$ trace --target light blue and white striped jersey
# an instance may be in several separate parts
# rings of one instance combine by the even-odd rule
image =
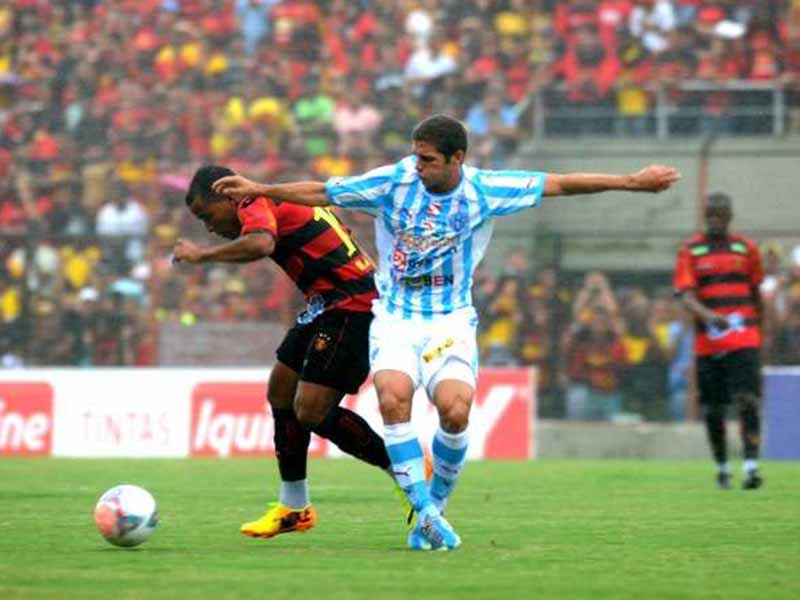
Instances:
[[[388,313],[407,318],[431,319],[472,305],[471,290],[474,270],[483,257],[492,233],[492,217],[509,214],[539,205],[545,181],[545,173],[525,171],[492,171],[463,166],[461,181],[455,190],[445,194],[435,194],[427,191],[415,170],[417,158],[412,155],[395,164],[377,168],[359,176],[330,178],[326,183],[326,193],[331,204],[345,208],[365,211],[375,217],[376,245],[379,253],[376,280],[382,306]]]

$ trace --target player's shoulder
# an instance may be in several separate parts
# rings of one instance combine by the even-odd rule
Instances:
[[[395,184],[409,184],[418,179],[418,175],[416,171],[416,164],[417,160],[415,155],[410,155],[401,159],[388,167],[391,171],[391,175],[392,179]]]
[[[238,202],[237,209],[242,210],[254,207],[266,207],[274,210],[274,202],[269,198],[265,196],[253,196],[251,197],[247,197],[241,198]]]
[[[758,251],[758,246],[756,242],[750,238],[744,235],[737,233],[733,233],[728,235],[731,243],[736,243],[743,244],[750,251]]]
[[[682,249],[690,249],[696,247],[702,246],[707,244],[708,242],[706,235],[702,232],[695,232],[682,240],[680,245]]]

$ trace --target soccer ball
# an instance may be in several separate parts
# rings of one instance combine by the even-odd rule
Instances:
[[[148,539],[152,534],[158,522],[157,506],[153,497],[147,490],[135,485],[124,484],[113,487],[102,495],[96,505],[94,512],[94,519],[96,527],[104,538],[113,545],[127,547],[139,545]]]

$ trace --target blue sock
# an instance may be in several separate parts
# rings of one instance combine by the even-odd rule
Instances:
[[[468,435],[467,430],[454,434],[446,432],[440,427],[435,434],[432,447],[433,461],[433,477],[431,483],[430,495],[437,509],[442,512],[464,466],[468,445]]]
[[[423,452],[411,422],[407,422],[384,426],[384,440],[387,452],[390,458],[392,472],[396,480],[417,512],[421,513],[431,509],[432,505],[430,496],[424,476],[424,459]]]

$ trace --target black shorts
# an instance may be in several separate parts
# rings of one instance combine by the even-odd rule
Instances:
[[[372,313],[334,310],[323,313],[307,324],[297,324],[288,331],[276,354],[280,361],[299,374],[302,381],[326,386],[347,393],[356,393],[369,373],[369,329],[372,318]]]
[[[760,350],[756,348],[746,348],[717,356],[702,356],[697,358],[696,368],[700,403],[706,405],[730,404],[735,392],[748,392],[760,398],[761,394],[761,377]]]

